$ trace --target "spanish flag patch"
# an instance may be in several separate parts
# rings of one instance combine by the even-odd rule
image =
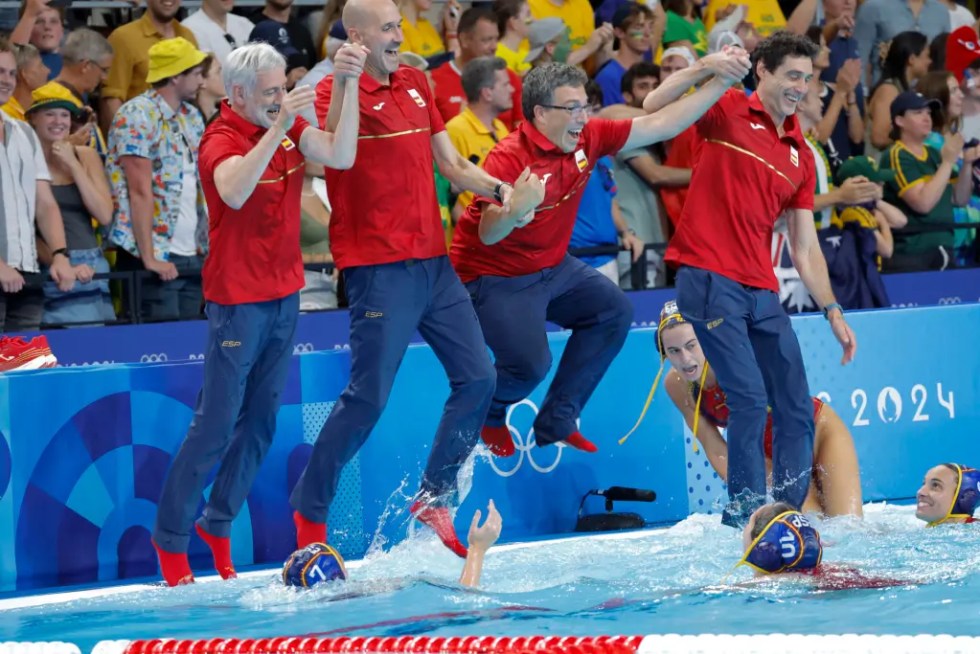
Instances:
[[[295,144],[287,136],[281,141],[281,146],[287,151],[291,150],[295,148]]]
[[[575,158],[576,164],[580,172],[584,172],[588,166],[589,163],[586,155],[583,150],[580,149],[575,152]]]

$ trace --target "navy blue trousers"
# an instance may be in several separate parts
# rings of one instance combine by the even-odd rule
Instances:
[[[324,523],[343,468],[363,445],[380,417],[388,399],[394,379],[413,334],[418,331],[433,350],[448,374],[451,391],[442,415],[422,481],[422,491],[428,499],[445,500],[455,487],[457,472],[475,447],[493,392],[495,375],[470,299],[446,256],[436,258],[348,268],[343,271],[350,308],[351,378],[319,434],[309,462],[291,494],[291,505],[310,521]]]
[[[633,316],[633,305],[619,288],[599,272],[575,258],[567,255],[558,265],[532,274],[515,277],[484,276],[467,283],[487,343],[495,355],[497,383],[487,421],[488,426],[504,425],[507,407],[526,398],[547,375],[553,362],[544,322],[549,321],[572,331],[559,363],[558,368],[534,423],[535,439],[539,446],[563,440],[577,430],[576,422],[581,411],[625,341]]]
[[[692,323],[701,347],[727,398],[730,415],[727,431],[729,504],[723,515],[723,522],[731,526],[741,526],[766,499],[766,472],[763,438],[769,406],[773,421],[773,497],[800,509],[808,492],[811,477],[814,431],[813,408],[799,343],[776,293],[769,290],[747,287],[719,274],[692,267],[681,267],[676,276],[677,305],[684,318]]]
[[[288,374],[299,307],[299,293],[277,300],[236,305],[207,304],[208,339],[204,363],[204,383],[199,393],[194,417],[184,441],[170,468],[159,503],[153,539],[164,551],[187,552],[191,527],[210,473],[216,464],[221,461],[210,495],[198,522],[205,531],[219,537],[229,537],[232,522],[244,503],[256,474],[272,442],[283,388]]]

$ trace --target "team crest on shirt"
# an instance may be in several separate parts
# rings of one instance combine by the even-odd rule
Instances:
[[[790,146],[790,160],[793,165],[797,167],[799,166],[799,154],[797,150],[794,146]]]
[[[290,138],[286,137],[281,141],[281,146],[287,151],[295,149],[295,145]]]
[[[421,96],[415,88],[411,88],[407,90],[409,94],[420,108],[426,108],[426,102]]]
[[[576,164],[580,172],[584,172],[588,166],[589,163],[586,155],[583,150],[580,149],[575,152],[575,158]]]

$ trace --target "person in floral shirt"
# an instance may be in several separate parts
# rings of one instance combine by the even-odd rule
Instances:
[[[199,273],[207,250],[207,215],[197,171],[197,149],[204,131],[203,118],[192,102],[203,83],[202,68],[207,55],[182,37],[162,40],[150,48],[147,81],[152,88],[123,104],[113,121],[109,136],[108,172],[113,193],[114,211],[108,239],[117,249],[116,269],[123,271],[146,271],[154,274],[142,276],[141,313],[145,320],[174,320],[192,318],[201,315],[202,293]]]

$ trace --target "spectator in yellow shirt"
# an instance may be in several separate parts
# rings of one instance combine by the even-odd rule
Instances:
[[[532,16],[535,20],[552,17],[561,18],[569,28],[569,36],[572,48],[576,50],[586,45],[595,30],[595,23],[594,12],[589,0],[529,0],[529,5]]]
[[[34,45],[27,44],[13,46],[17,72],[16,83],[13,91],[7,103],[3,104],[0,109],[9,116],[18,120],[26,120],[25,113],[32,103],[32,92],[46,83],[49,75],[49,68],[43,63],[40,52]]]
[[[491,149],[509,133],[504,123],[495,117],[513,107],[513,89],[505,60],[495,56],[477,57],[467,63],[462,70],[461,80],[467,104],[464,110],[446,123],[446,129],[452,143],[461,155],[477,166],[481,166]],[[459,197],[453,211],[454,222],[472,201],[473,194],[465,191]]]
[[[433,0],[400,0],[399,7],[403,20],[402,24],[403,40],[400,51],[417,53],[425,59],[444,52],[448,49],[458,53],[457,30],[460,12],[458,3],[453,0],[446,2],[442,20],[445,31],[445,42],[436,27],[422,14],[431,8]]]
[[[744,20],[752,25],[763,39],[775,32],[786,28],[786,19],[779,6],[778,0],[755,0],[745,3],[737,3],[730,0],[709,0],[707,7],[703,13],[703,21],[706,29],[710,32],[715,23],[723,19],[736,9],[737,4],[744,4],[748,9]]]
[[[197,43],[193,32],[179,23],[175,18],[181,6],[180,1],[170,2],[163,0],[146,0],[146,10],[141,18],[116,28],[107,39],[113,48],[114,56],[107,79],[102,88],[102,105],[100,115],[103,133],[108,134],[114,116],[123,103],[147,91],[150,87],[146,80],[149,68],[149,49],[161,40],[182,37],[196,47]]]
[[[506,62],[509,69],[519,76],[523,76],[531,68],[531,64],[525,61],[530,49],[527,41],[531,20],[531,14],[527,0],[495,0],[493,4],[493,10],[497,18],[500,37],[495,54]]]

